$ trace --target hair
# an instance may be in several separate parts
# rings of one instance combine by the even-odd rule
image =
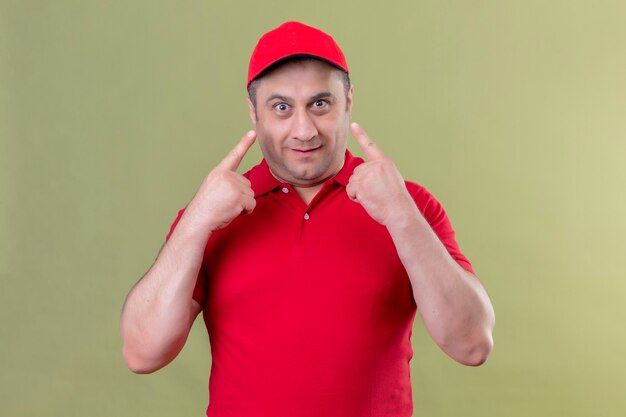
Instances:
[[[250,84],[247,89],[249,97],[256,111],[256,90],[258,86],[258,82],[262,79],[263,76],[276,69],[288,63],[299,62],[320,61],[328,64],[327,61],[317,58],[309,56],[296,56],[287,58],[275,64],[271,65],[259,74]],[[349,74],[342,69],[329,64],[340,72],[345,95],[347,98],[349,93],[351,84],[350,81]]]

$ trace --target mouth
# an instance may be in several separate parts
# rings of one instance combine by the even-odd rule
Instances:
[[[313,148],[291,148],[291,150],[296,156],[303,157],[307,157],[312,155],[322,147],[321,144],[320,146]]]

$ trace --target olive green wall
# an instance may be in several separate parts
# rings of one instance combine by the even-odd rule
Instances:
[[[438,350],[417,318],[413,338],[412,376],[416,416],[445,417],[526,416],[621,416],[626,405],[621,393],[626,387],[625,276],[626,134],[626,4],[621,1],[474,1],[318,2],[112,1],[0,1],[0,328],[2,332],[0,363],[0,416],[201,416],[206,406],[210,355],[204,329],[198,321],[181,356],[166,369],[145,377],[127,371],[120,355],[119,312],[127,291],[151,264],[178,209],[186,204],[207,172],[250,127],[244,100],[247,59],[259,35],[286,20],[301,20],[332,33],[346,52],[355,86],[354,117],[394,160],[405,176],[426,186],[446,207],[462,248],[492,297],[496,312],[495,350],[487,363],[478,369],[458,365]],[[256,163],[260,155],[257,145],[243,162],[243,170]]]

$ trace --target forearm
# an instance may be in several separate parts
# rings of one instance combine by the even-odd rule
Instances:
[[[475,365],[482,363],[490,353],[492,346],[492,331],[494,324],[494,313],[488,297],[478,279],[458,265],[453,259],[418,209],[406,186],[404,179],[391,160],[377,147],[359,125],[352,123],[351,128],[354,136],[368,160],[355,168],[346,189],[349,198],[359,203],[374,220],[386,226],[394,242],[399,257],[409,276],[418,309],[431,336],[446,353],[461,363]]]
[[[492,305],[484,288],[475,276],[461,267],[451,256],[425,219],[414,205],[387,226],[400,258],[409,276],[418,309],[431,336],[444,352],[459,362],[469,365],[478,365],[485,361],[492,348],[492,332],[495,321]]]
[[[212,232],[226,226],[241,213],[251,213],[256,204],[250,181],[235,171],[255,139],[257,133],[250,130],[221,162],[206,176],[192,200],[188,204],[175,229],[151,268],[130,292],[124,306],[121,319],[121,330],[124,342],[123,353],[128,366],[135,372],[152,372],[164,366],[176,357],[184,345],[193,321],[201,309],[200,305],[192,298],[195,285],[202,263],[207,242]]]
[[[164,366],[176,357],[184,345],[190,328],[197,314],[197,303],[191,300],[198,273],[200,269],[208,236],[187,225],[184,215],[152,266],[130,292],[124,304],[121,319],[121,329],[123,340],[123,354],[128,365],[133,371],[141,373],[152,372]]]

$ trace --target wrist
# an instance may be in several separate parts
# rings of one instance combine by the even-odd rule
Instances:
[[[207,241],[209,237],[216,228],[213,224],[211,219],[207,216],[199,217],[193,210],[188,207],[183,214],[174,232],[174,233],[178,231],[181,237],[185,240],[198,241]]]
[[[399,229],[403,229],[419,221],[422,217],[422,216],[412,198],[408,194],[397,200],[393,205],[393,210],[391,210],[385,222],[385,226],[390,230]]]

